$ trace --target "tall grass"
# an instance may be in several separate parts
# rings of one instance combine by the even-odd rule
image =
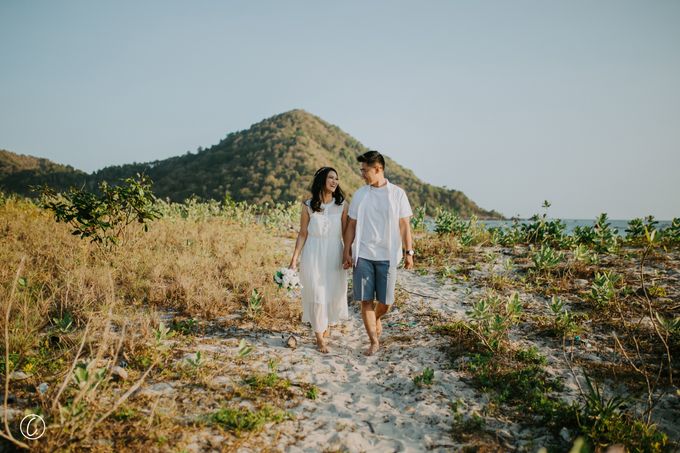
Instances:
[[[291,205],[256,211],[246,206],[201,204],[194,202],[179,204],[157,203],[164,218],[151,222],[148,232],[131,229],[123,245],[104,249],[73,235],[68,224],[54,222],[52,214],[26,199],[5,196],[0,204],[0,298],[3,302],[3,314],[9,309],[8,321],[0,321],[8,340],[2,347],[0,374],[10,393],[24,402],[22,408],[45,416],[48,427],[45,438],[35,446],[39,449],[52,450],[74,445],[86,445],[94,434],[109,429],[104,421],[114,417],[144,380],[158,377],[171,358],[159,313],[168,310],[176,311],[188,317],[234,325],[243,325],[280,330],[298,329],[300,310],[296,301],[277,288],[271,276],[284,261],[285,250],[276,234],[287,229],[295,210]],[[261,296],[261,308],[255,317],[248,315],[248,302],[254,290]],[[122,362],[129,362],[127,379],[118,379],[113,369]],[[18,439],[18,420],[12,420],[7,429]],[[47,391],[35,391],[43,383]]]

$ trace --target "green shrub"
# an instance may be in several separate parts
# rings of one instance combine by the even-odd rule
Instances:
[[[414,384],[419,387],[432,385],[434,377],[434,372],[433,368],[425,367],[421,374],[414,377],[413,380]]]
[[[425,231],[426,227],[425,220],[426,210],[426,206],[424,205],[416,208],[414,214],[411,218],[411,226],[414,231]]]
[[[547,361],[546,357],[541,354],[536,346],[532,345],[532,346],[526,349],[520,349],[515,352],[515,359],[523,363],[535,365],[546,365]]]
[[[596,218],[594,226],[577,226],[574,230],[574,242],[578,244],[582,244],[595,249],[598,253],[613,252],[618,247],[620,238],[616,230],[612,228],[608,221],[608,217],[606,213],[602,213]]]
[[[270,406],[267,406],[255,412],[245,408],[222,408],[212,414],[209,418],[212,422],[217,424],[228,430],[237,432],[244,431],[259,431],[267,422],[280,422],[286,419],[287,415],[282,411]]]
[[[57,193],[52,189],[46,186],[40,189],[41,193],[41,205],[54,213],[57,221],[68,223],[73,229],[72,234],[78,235],[82,238],[89,238],[91,242],[104,245],[114,245],[119,243],[124,236],[129,225],[136,222],[142,225],[147,232],[149,222],[160,217],[160,213],[155,206],[156,199],[151,190],[152,182],[147,176],[138,174],[136,178],[126,178],[120,185],[111,186],[105,181],[99,185],[100,195],[76,188],[71,188],[65,193]]]
[[[522,414],[532,417],[539,417],[540,424],[560,428],[566,425],[575,425],[575,407],[569,405],[560,399],[552,396],[554,392],[561,391],[563,387],[559,380],[552,378],[548,372],[543,368],[543,361],[541,356],[528,351],[519,352],[520,357],[527,360],[520,363],[507,363],[491,354],[476,354],[471,357],[468,366],[473,376],[473,383],[484,392],[490,392],[494,401],[514,408]]]
[[[548,273],[554,269],[564,258],[564,254],[555,250],[547,245],[542,245],[540,249],[534,252],[531,257],[534,265],[534,271],[538,273]]]
[[[621,276],[611,271],[606,271],[602,273],[597,272],[588,297],[600,307],[608,305],[612,301],[614,300],[617,295],[617,290],[616,286],[623,280]]]
[[[461,219],[453,212],[438,208],[435,213],[435,232],[439,234],[453,234],[451,233],[461,234],[466,228],[466,222]]]
[[[542,216],[535,215],[531,217],[532,222],[527,224],[522,224],[521,228],[522,234],[524,238],[524,242],[530,244],[548,244],[558,248],[568,244],[569,240],[566,234],[566,224],[559,219],[547,220],[545,214]]]
[[[664,241],[671,244],[680,244],[680,218],[674,218],[671,223],[671,225],[665,228],[661,232],[661,236]]]
[[[522,243],[524,242],[524,234],[521,229],[517,220],[515,219],[511,227],[493,227],[488,229],[491,235],[491,240],[492,244],[505,246],[507,247]]]
[[[576,334],[579,330],[578,324],[577,324],[573,315],[568,310],[560,299],[555,296],[553,296],[549,305],[550,312],[553,319],[553,329],[557,332],[564,336],[570,336]]]
[[[595,238],[595,249],[599,252],[612,252],[618,247],[618,233],[611,227],[606,213],[602,213],[597,218],[594,226]]]
[[[468,326],[471,331],[475,333],[485,346],[492,352],[498,351],[505,346],[510,328],[519,322],[520,316],[522,312],[522,304],[517,293],[513,293],[504,303],[500,297],[494,294],[489,295],[481,299],[474,304],[472,310],[467,313],[470,316],[471,320]]]
[[[577,262],[589,264],[596,264],[599,262],[599,258],[596,252],[593,251],[583,244],[578,244],[572,249],[573,257],[574,261]]]
[[[657,430],[656,425],[648,424],[625,412],[625,408],[629,402],[628,398],[616,395],[607,398],[597,384],[592,382],[586,374],[587,393],[583,404],[578,414],[578,424],[581,431],[593,444],[599,447],[604,447],[620,443],[626,446],[629,451],[638,452],[661,452],[668,443],[668,438],[666,434]]]

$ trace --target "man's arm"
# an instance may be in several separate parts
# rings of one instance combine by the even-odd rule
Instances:
[[[349,217],[348,214],[348,207],[346,202],[343,207],[343,211],[341,217],[341,224],[343,240],[344,242],[344,234],[346,230]]]
[[[343,261],[343,269],[349,269],[352,265],[351,247],[353,242],[355,238],[356,228],[356,219],[352,219],[351,217],[348,217],[347,225],[343,237],[344,244]]]
[[[413,243],[410,225],[410,217],[404,217],[399,219],[399,223],[400,231],[402,242],[402,246],[404,250],[413,250]],[[406,254],[404,257],[404,269],[412,269],[414,265],[414,257]]]

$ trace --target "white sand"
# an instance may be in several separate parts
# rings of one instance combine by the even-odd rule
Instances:
[[[467,411],[479,409],[475,392],[460,380],[450,368],[449,361],[439,347],[447,340],[428,332],[431,311],[464,312],[460,299],[463,293],[444,289],[438,290],[432,277],[422,277],[403,271],[399,282],[410,291],[439,298],[434,299],[410,295],[407,303],[385,316],[381,348],[374,356],[367,357],[362,353],[369,345],[357,303],[350,302],[350,319],[339,328],[333,330],[329,343],[330,354],[321,354],[316,349],[311,331],[303,337],[296,351],[285,347],[279,336],[272,335],[259,340],[258,350],[266,348],[280,358],[279,374],[292,380],[310,382],[319,387],[319,399],[308,400],[293,410],[297,420],[279,425],[275,428],[281,435],[275,447],[289,451],[395,451],[450,450],[458,445],[450,437],[453,418],[449,403],[458,398],[469,404]],[[411,380],[426,367],[435,369],[434,381],[431,386],[419,388]]]

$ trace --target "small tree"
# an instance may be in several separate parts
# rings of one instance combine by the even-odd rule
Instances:
[[[105,181],[99,184],[100,195],[72,187],[65,193],[58,193],[46,186],[40,188],[41,200],[41,206],[54,212],[57,222],[66,222],[73,228],[72,235],[78,235],[82,238],[88,238],[97,245],[110,246],[119,244],[124,237],[127,229],[134,222],[142,224],[144,231],[148,231],[148,222],[161,217],[160,213],[154,205],[156,198],[151,191],[152,181],[145,175],[137,174],[135,178],[124,179],[121,184],[111,186]]]

